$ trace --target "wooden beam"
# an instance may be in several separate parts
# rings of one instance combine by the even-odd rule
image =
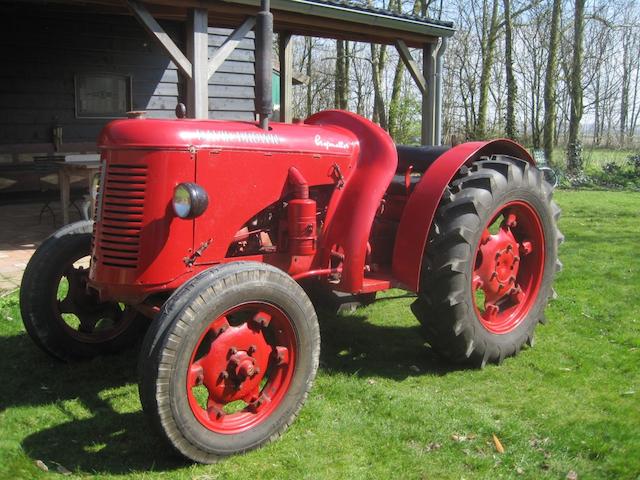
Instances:
[[[280,74],[279,78],[280,90],[280,122],[292,123],[293,118],[293,92],[292,88],[293,80],[293,48],[292,35],[288,32],[283,32],[279,34],[279,56]]]
[[[413,58],[405,42],[399,39],[395,41],[395,46],[401,58],[415,82],[423,95],[425,94],[427,82],[420,71],[419,67]]]
[[[432,44],[426,44],[423,49],[423,73],[426,83],[426,89],[422,96],[422,133],[421,137],[423,145],[435,145],[435,79],[436,71],[434,54],[435,46]]]
[[[192,64],[177,46],[171,38],[163,29],[142,3],[136,0],[128,0],[127,4],[129,8],[134,15],[151,35],[157,40],[178,67],[187,78],[191,78],[192,74]]]
[[[224,42],[215,52],[208,62],[208,78],[210,78],[235,49],[245,37],[248,32],[254,28],[256,20],[255,17],[248,17],[239,27],[234,30]]]
[[[190,9],[187,25],[187,53],[192,65],[192,76],[187,82],[187,116],[190,118],[203,119],[208,119],[208,13],[207,9],[198,8]]]

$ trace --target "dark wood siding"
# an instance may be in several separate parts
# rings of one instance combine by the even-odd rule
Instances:
[[[175,66],[133,17],[92,13],[90,9],[46,4],[0,4],[0,17],[4,19],[0,34],[0,60],[3,66],[0,70],[0,145],[39,143],[50,143],[54,123],[63,126],[63,142],[68,143],[94,142],[106,119],[76,119],[74,78],[77,73],[92,72],[125,74],[131,76],[132,96],[132,109],[147,110],[149,116],[174,118],[174,107],[184,96],[184,83]],[[210,118],[253,119],[254,75],[253,32],[210,80],[209,93]],[[178,45],[183,45],[183,27],[180,23],[160,22]],[[211,28],[209,38],[210,54],[222,43],[230,30]]]

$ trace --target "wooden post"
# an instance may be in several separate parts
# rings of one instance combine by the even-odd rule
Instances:
[[[192,74],[191,78],[187,80],[187,116],[191,118],[202,119],[208,119],[208,29],[208,9],[194,8],[189,10],[189,15],[187,23],[187,54],[192,66]]]
[[[292,84],[293,80],[292,74],[293,66],[293,46],[292,37],[289,32],[281,32],[279,35],[279,53],[280,75],[279,79],[280,93],[280,122],[291,123],[293,118],[292,104],[293,98]]]
[[[442,37],[436,54],[435,65],[436,81],[435,85],[434,130],[434,144],[438,146],[442,145],[442,110],[443,78],[443,59],[447,44],[447,39]]]
[[[426,81],[416,62],[413,58],[405,42],[401,40],[396,40],[395,45],[398,52],[401,58],[422,94],[424,95],[426,90]]]
[[[190,62],[176,45],[171,38],[162,28],[149,12],[143,4],[135,0],[129,0],[127,3],[129,8],[137,19],[161,46],[184,75],[188,78],[192,78],[192,67]]]
[[[422,107],[422,128],[421,143],[424,145],[435,145],[435,103],[436,97],[435,93],[436,75],[434,52],[434,44],[425,44],[423,51],[423,73],[426,83],[426,90],[423,94]]]
[[[208,61],[208,77],[210,78],[218,69],[243,40],[248,32],[255,26],[256,21],[255,17],[248,17],[237,29],[236,28],[216,51]]]

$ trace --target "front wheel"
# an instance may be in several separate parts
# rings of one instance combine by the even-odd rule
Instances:
[[[137,341],[149,322],[133,308],[116,302],[100,302],[96,293],[87,289],[93,221],[80,221],[61,228],[44,241],[38,248],[27,265],[20,288],[20,307],[24,325],[32,340],[48,354],[65,361],[93,357],[100,354],[117,352]]]
[[[201,463],[212,463],[221,457],[254,449],[279,436],[294,420],[307,397],[318,367],[320,344],[317,317],[309,299],[300,286],[284,272],[268,265],[250,262],[235,262],[205,271],[178,289],[167,301],[146,337],[140,360],[140,395],[144,411],[170,444],[183,456]]]
[[[553,293],[552,282],[561,265],[557,258],[558,245],[563,239],[556,225],[560,210],[551,199],[552,189],[539,170],[525,161],[507,156],[496,156],[476,162],[470,168],[464,166],[446,190],[437,211],[427,244],[423,263],[420,294],[412,309],[422,324],[426,339],[435,351],[453,361],[483,366],[488,362],[500,363],[506,357],[516,354],[526,342],[532,344],[534,327],[544,319],[544,309]]]

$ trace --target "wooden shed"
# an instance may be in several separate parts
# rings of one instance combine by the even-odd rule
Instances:
[[[107,121],[124,117],[129,110],[145,110],[150,117],[174,117],[174,110],[179,101],[187,104],[188,117],[203,118],[254,120],[255,77],[253,27],[260,0],[150,0],[143,3],[135,0],[0,1],[0,16],[5,20],[0,31],[0,58],[4,66],[0,73],[0,197],[11,192],[41,190],[42,175],[52,173],[38,167],[34,159],[51,159],[74,153],[94,153],[96,136]],[[271,0],[275,27],[280,42],[279,71],[281,120],[290,122],[292,72],[291,35],[304,35],[381,43],[395,45],[423,93],[423,144],[439,143],[438,79],[446,37],[453,34],[452,24],[385,11],[348,2],[328,0]],[[410,55],[409,46],[422,49],[427,60],[422,71]]]

